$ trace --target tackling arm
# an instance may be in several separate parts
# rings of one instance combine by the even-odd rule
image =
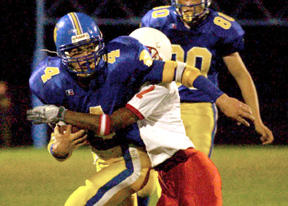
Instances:
[[[101,135],[107,135],[114,132],[119,129],[124,128],[134,123],[138,120],[138,117],[132,112],[126,108],[121,108],[117,110],[111,115],[105,115],[107,114],[98,115],[83,113],[75,112],[67,110],[65,113],[64,117],[64,121],[69,124],[71,124],[83,129],[87,129],[95,132],[96,134]]]
[[[118,129],[124,128],[136,122],[138,118],[135,114],[126,108],[121,108],[116,111],[111,115],[104,114],[98,115],[93,114],[76,112],[68,110],[63,107],[58,107],[54,105],[46,105],[42,106],[38,106],[32,109],[27,111],[27,119],[33,122],[33,124],[52,123],[56,123],[60,121],[76,126],[79,128],[94,131],[97,135],[101,136],[105,136],[112,133]]]

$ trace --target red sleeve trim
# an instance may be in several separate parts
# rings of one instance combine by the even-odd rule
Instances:
[[[126,104],[126,106],[125,107],[135,114],[140,120],[146,119],[145,118],[141,113],[141,112],[131,105],[130,104]]]

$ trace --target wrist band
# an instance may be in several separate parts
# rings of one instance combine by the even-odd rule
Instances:
[[[98,134],[102,136],[106,136],[106,135],[110,134],[111,119],[110,119],[109,115],[103,114],[101,115],[100,116],[99,125]]]
[[[64,116],[67,109],[65,107],[61,106],[60,105],[57,116],[58,120],[63,121],[64,121]]]

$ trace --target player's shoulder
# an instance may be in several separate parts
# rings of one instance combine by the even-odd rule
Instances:
[[[120,36],[110,41],[107,45],[106,50],[107,54],[103,57],[108,64],[108,68],[107,70],[109,75],[117,76],[123,80],[120,81],[125,81],[125,79],[132,75],[133,76],[140,74],[135,71],[147,71],[149,67],[153,64],[153,60],[146,47],[140,43],[137,39],[129,36]],[[117,75],[114,74],[117,73]],[[117,77],[112,77],[115,78]]]
[[[143,61],[145,62],[148,57],[151,57],[146,47],[142,44],[136,39],[132,37],[128,36],[120,36],[110,41],[107,46],[107,50],[108,56],[109,58],[109,52],[111,55],[111,52],[119,50],[118,58],[118,62],[125,63],[126,66],[130,64],[133,65],[131,64],[137,63],[134,65],[138,65],[139,62]]]
[[[176,12],[174,7],[168,5],[166,6],[162,6],[156,7],[150,10],[142,17],[141,22],[141,27],[152,27],[159,28],[163,27],[169,22],[176,18],[177,18]]]
[[[58,57],[53,57],[47,56],[41,61],[32,73],[29,79],[29,82],[30,88],[34,94],[41,93],[45,90],[47,90],[45,91],[52,90],[51,91],[60,86],[62,81],[66,81],[67,80],[68,72],[63,68],[63,64],[61,63],[61,59]]]
[[[129,50],[138,50],[138,49],[143,47],[139,41],[134,38],[133,38],[129,36],[119,36],[112,40],[108,43],[106,49],[107,47],[107,52],[109,52],[116,49]]]
[[[235,37],[239,36],[239,37],[244,35],[244,31],[240,24],[232,17],[221,12],[220,12],[210,9],[210,13],[208,17],[208,24],[210,28],[214,33],[216,35],[220,37],[225,37],[223,38],[231,37]]]
[[[67,75],[63,68],[63,66],[59,57],[53,57],[47,56],[41,61],[40,62],[36,67],[29,79],[30,84],[33,83],[42,82],[43,85],[47,83],[48,82],[52,82],[56,81],[61,78],[62,78]],[[51,78],[54,77],[56,78]]]

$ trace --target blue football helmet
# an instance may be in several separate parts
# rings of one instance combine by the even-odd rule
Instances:
[[[85,14],[81,13],[72,12],[60,18],[55,27],[54,32],[54,40],[56,47],[58,55],[62,60],[63,64],[67,66],[69,71],[75,74],[79,77],[87,77],[95,72],[98,64],[103,53],[104,47],[104,42],[102,34],[100,30],[95,22],[92,18]]]
[[[192,0],[190,4],[189,1],[185,1],[188,3],[184,4],[184,1],[180,2],[179,0],[171,0],[171,4],[176,10],[181,19],[190,26],[192,26],[196,24],[202,20],[209,12],[208,6],[209,7],[210,5],[212,0]]]

